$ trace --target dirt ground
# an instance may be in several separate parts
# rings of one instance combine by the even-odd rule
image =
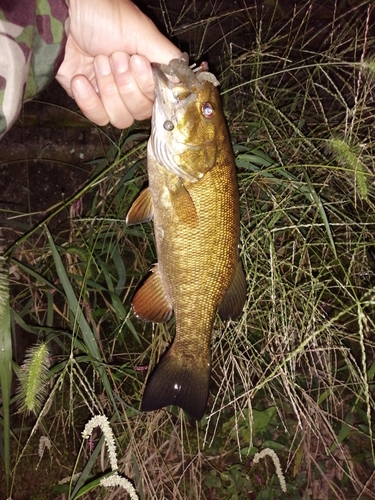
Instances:
[[[17,239],[17,232],[12,231],[14,220],[31,226],[44,218],[49,207],[68,197],[86,181],[93,167],[85,162],[93,159],[104,152],[99,143],[97,129],[69,109],[77,108],[74,103],[55,81],[50,87],[39,96],[37,101],[26,103],[18,120],[9,132],[5,135],[0,143],[0,179],[1,191],[0,198],[2,246],[6,248]],[[10,218],[9,225],[3,219]]]

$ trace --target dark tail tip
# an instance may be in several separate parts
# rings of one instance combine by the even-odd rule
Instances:
[[[159,409],[169,405],[176,405],[183,409],[188,415],[198,421],[203,417],[207,404],[210,380],[210,362],[209,358],[206,362],[199,361],[199,357],[195,358],[175,356],[172,347],[163,357],[148,381],[143,395],[141,407],[141,411],[151,411]]]

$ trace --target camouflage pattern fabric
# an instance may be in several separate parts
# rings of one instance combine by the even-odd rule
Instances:
[[[23,102],[33,97],[47,86],[53,79],[59,67],[63,60],[66,41],[66,31],[65,27],[68,17],[68,7],[65,0],[1,0],[0,7],[0,138],[13,125],[19,114]]]

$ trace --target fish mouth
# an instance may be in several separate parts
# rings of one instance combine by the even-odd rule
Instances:
[[[168,65],[153,63],[152,66],[154,78],[156,85],[164,85],[171,89],[176,88],[183,88],[184,92],[196,93],[202,88],[202,78],[198,76],[207,66],[205,62],[201,67],[194,70],[193,71],[194,65],[189,66],[189,57],[185,52],[180,58],[172,59]],[[172,77],[168,79],[167,75]],[[178,78],[178,84],[176,81]]]
[[[201,84],[191,69],[184,60],[181,59],[180,71],[173,71],[169,66],[156,63],[152,63],[152,68],[155,85],[156,101],[160,105],[166,120],[173,120],[174,111],[177,105],[185,107],[192,100],[196,98],[197,93],[201,87]]]
[[[156,100],[159,100],[163,107],[166,115],[171,115],[171,108],[178,103],[185,106],[193,99],[195,99],[202,87],[204,80],[209,81],[216,87],[219,83],[214,75],[208,71],[208,65],[204,62],[196,69],[194,65],[189,66],[189,57],[185,52],[181,57],[170,61],[168,65],[155,63],[152,63],[152,68],[155,85]]]
[[[165,73],[161,70],[161,64],[157,63],[151,63],[154,80],[156,87],[156,92],[157,92],[160,86],[164,86],[170,89],[173,84],[168,78]]]

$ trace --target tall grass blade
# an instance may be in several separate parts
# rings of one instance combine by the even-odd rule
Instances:
[[[97,444],[85,466],[73,490],[73,491],[69,497],[70,500],[74,500],[79,497],[77,495],[81,496],[83,487],[91,472],[94,467],[96,460],[103,447],[104,441],[104,436],[101,436]]]
[[[10,398],[12,375],[12,344],[10,322],[9,287],[9,280],[5,266],[5,260],[1,256],[0,261],[0,381],[2,400],[3,422],[3,436],[4,460],[6,477],[7,491],[9,486],[10,472]]]
[[[336,257],[337,255],[336,248],[333,236],[327,215],[324,207],[322,202],[315,189],[305,169],[303,171],[309,190],[312,200],[315,202],[322,219],[328,236],[332,251]]]
[[[117,409],[114,397],[113,397],[111,385],[104,367],[101,363],[103,363],[98,345],[97,340],[84,315],[75,294],[61,259],[59,252],[47,227],[45,227],[47,235],[48,241],[50,245],[57,272],[65,293],[69,307],[80,329],[84,343],[88,353],[92,360],[92,364],[98,372],[104,387],[113,405],[113,407]]]

